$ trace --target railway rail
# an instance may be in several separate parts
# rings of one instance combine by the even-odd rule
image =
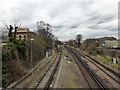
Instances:
[[[106,76],[110,78],[115,82],[120,85],[120,74],[114,71],[108,67],[98,61],[83,53],[79,51],[69,47],[65,47],[71,54],[73,57],[79,69],[82,73],[83,77],[86,81],[88,85],[91,88],[89,89],[99,88],[103,90],[105,90],[109,88],[109,84],[106,83],[101,77],[101,76],[96,73],[93,69],[93,68],[90,67],[90,63],[93,67],[94,66],[100,70],[98,71],[100,71],[107,75]],[[38,79],[38,80],[35,81],[35,84],[33,84],[33,88],[37,89],[38,88],[47,89],[51,88],[51,83],[54,77],[59,65],[61,58],[62,50],[60,50],[59,54],[58,54],[48,66],[48,67]],[[27,80],[25,79],[32,75],[32,73],[34,73],[38,67],[42,64],[43,60],[39,63],[39,64],[26,75],[21,79],[15,82],[8,87],[9,88],[14,88],[18,85],[24,80]]]
[[[107,70],[115,75],[116,77],[120,78],[120,74],[111,69],[98,61],[99,60],[94,59],[88,55],[81,52],[78,53],[81,54],[83,57],[91,59],[91,60],[100,65]]]
[[[49,67],[49,68],[45,73],[39,80],[35,86],[34,87],[35,89],[40,88],[45,89],[49,89],[50,86],[56,72],[60,61],[61,59],[61,53],[62,53],[60,50],[60,55],[59,53],[58,57],[56,57],[54,61]]]
[[[101,71],[103,71],[104,73],[107,74],[109,77],[112,78],[114,81],[116,81],[118,84],[120,84],[120,81],[119,81],[119,74],[115,72],[113,73],[113,70],[112,70],[109,68],[109,69],[106,69],[106,66],[104,67],[104,69],[102,68],[101,64],[94,62],[94,61],[92,61],[93,59],[90,58],[88,57],[85,54],[82,53],[79,53],[82,56],[91,62],[91,63],[93,63],[95,66],[98,67]],[[109,71],[108,73],[107,71]],[[106,70],[108,70],[106,71]],[[102,64],[103,65],[103,64]],[[107,67],[108,68],[108,67]],[[104,70],[105,69],[105,70]]]
[[[91,69],[91,68],[88,67],[87,63],[86,63],[82,60],[81,59],[79,55],[79,53],[74,50],[70,48],[66,47],[68,50],[68,51],[72,53],[71,55],[74,57],[77,64],[79,68],[82,72],[84,77],[86,80],[88,84],[91,89],[95,88],[99,88],[105,90],[109,87],[104,83],[103,82]]]
[[[20,79],[21,80],[16,81],[7,87],[8,88],[14,88],[24,80],[32,75],[32,72],[33,74],[35,70],[36,72],[36,70],[43,62],[45,58],[41,61],[41,62],[28,73]]]
[[[45,87],[45,89],[48,89],[51,83],[56,72],[60,61],[61,59],[61,55],[60,53],[59,59],[56,65],[55,66],[55,67],[47,83]]]
[[[97,68],[97,71],[100,71],[98,73],[96,72],[98,75],[103,81],[105,83],[110,87],[108,88],[118,88],[120,85],[120,81],[119,74],[106,66],[103,64],[99,62],[92,58],[89,58],[91,57],[81,52],[77,52],[84,58],[85,58],[86,61],[88,65],[91,65]],[[102,73],[102,75],[99,75],[99,73]]]
[[[43,62],[45,58],[40,62],[40,63],[27,74],[19,80],[17,81],[16,81],[6,88],[16,88],[16,87],[20,85],[18,84],[20,84],[25,80],[33,75],[35,71],[36,72],[38,68],[39,70],[39,67]],[[43,71],[44,75],[42,76],[42,79],[41,76],[38,82],[37,80],[37,85],[39,83],[40,79],[42,80],[43,77],[44,77],[47,72],[48,70],[49,72],[49,68],[50,68],[56,59],[59,55],[56,55],[52,63],[52,64],[51,63],[48,69],[45,73]],[[33,84],[33,88],[36,88],[37,87],[36,83],[34,86]]]

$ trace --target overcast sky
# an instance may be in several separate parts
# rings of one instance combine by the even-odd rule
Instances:
[[[39,21],[44,21],[52,25],[54,35],[58,37],[59,40],[62,40],[75,39],[76,34],[81,34],[83,35],[83,39],[90,38],[106,36],[113,36],[117,37],[118,35],[118,0],[0,0],[0,23],[1,27],[4,23],[10,24],[8,23],[12,22],[13,18],[15,18],[21,22],[22,22],[22,26],[20,27],[27,27],[31,29],[32,30],[36,30],[36,22]]]

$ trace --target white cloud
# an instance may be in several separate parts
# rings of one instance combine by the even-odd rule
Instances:
[[[0,7],[0,15],[1,13],[0,20],[0,24],[3,24],[3,22],[9,23],[13,22],[10,20],[15,17],[15,18],[20,20],[22,22],[22,26],[32,28],[30,29],[35,30],[36,26],[36,22],[39,21],[37,20],[44,21],[51,24],[53,28],[54,32],[53,33],[61,40],[75,39],[76,34],[80,33],[82,34],[84,39],[87,38],[103,36],[117,36],[117,28],[118,24],[117,20],[118,14],[118,0],[74,0],[30,0],[1,0]],[[99,33],[99,34],[96,33],[100,32]],[[114,29],[114,33],[113,31]]]

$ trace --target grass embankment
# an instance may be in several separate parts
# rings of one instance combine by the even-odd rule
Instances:
[[[99,61],[103,63],[109,67],[116,71],[118,71],[118,67],[119,69],[118,64],[119,63],[114,64],[112,61],[110,56],[103,56],[98,55],[94,56],[91,56],[94,58]]]

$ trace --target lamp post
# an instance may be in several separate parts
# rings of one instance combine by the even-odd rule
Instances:
[[[31,69],[32,67],[32,60],[33,62],[32,58],[33,60],[32,51],[33,51],[32,48],[32,41],[35,39],[31,39]]]

